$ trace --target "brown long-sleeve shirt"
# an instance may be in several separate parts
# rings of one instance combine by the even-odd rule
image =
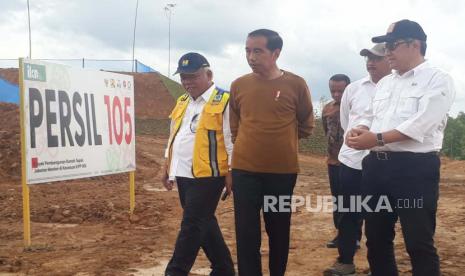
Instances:
[[[230,110],[230,126],[234,145],[232,161],[232,168],[254,172],[273,173],[295,173],[299,172],[298,159],[298,139],[309,136],[314,126],[313,109],[309,89],[304,79],[284,70],[282,76],[272,80],[265,80],[253,73],[245,75],[235,80],[231,85]]]

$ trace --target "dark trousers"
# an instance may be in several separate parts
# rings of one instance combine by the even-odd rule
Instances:
[[[183,216],[173,255],[165,271],[165,275],[182,276],[187,276],[193,265],[197,256],[199,249],[202,248],[211,263],[212,271],[210,275],[221,276],[233,276],[235,272],[230,252],[226,245],[216,219],[215,213],[224,185],[224,177],[190,178],[177,177],[176,180],[178,188],[181,205],[183,209]]]
[[[265,196],[271,196],[279,200],[278,196],[284,196],[291,197],[296,182],[297,174],[291,174],[255,173],[234,169],[232,170],[235,216],[236,238],[237,248],[238,268],[240,276],[258,276],[262,275],[260,248],[261,246],[261,222],[260,213],[264,205],[264,200]],[[291,214],[290,210],[279,212],[279,204],[275,204],[277,212],[273,212],[271,208],[267,211],[263,210],[263,215],[267,234],[269,239],[269,266],[270,276],[281,276],[285,274],[287,264],[289,248]],[[288,198],[287,202],[291,202]]]
[[[352,264],[356,249],[356,241],[361,239],[363,222],[361,213],[356,210],[351,210],[348,212],[338,212],[338,248],[339,256],[338,261],[345,264]],[[338,202],[342,206],[345,208],[350,208],[351,198],[360,197],[361,193],[361,187],[362,171],[360,170],[354,169],[342,164],[340,168],[340,181],[338,191],[339,199],[342,199],[342,203]]]
[[[381,196],[392,207],[393,212],[384,209],[380,212],[366,212],[365,217],[365,231],[367,238],[368,259],[373,276],[394,276],[398,275],[394,252],[393,242],[395,235],[395,222],[400,219],[405,245],[411,261],[413,276],[435,276],[440,275],[439,258],[434,245],[434,237],[436,222],[437,203],[439,195],[439,188],[440,160],[438,155],[409,153],[397,153],[379,154],[371,153],[363,160],[362,183],[362,194],[374,196],[369,202],[370,209],[375,210]]]
[[[328,164],[328,175],[330,187],[331,194],[333,197],[337,197],[340,184],[340,170],[341,166],[339,165],[332,165]],[[339,216],[338,212],[334,211],[333,214],[333,219],[334,225],[336,229],[338,228],[339,220]]]

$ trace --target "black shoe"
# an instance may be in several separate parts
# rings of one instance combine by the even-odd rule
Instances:
[[[355,270],[355,265],[353,264],[344,264],[339,262],[335,262],[334,264],[323,272],[323,276],[354,276],[356,275]]]
[[[338,246],[338,238],[337,235],[334,239],[328,242],[327,241],[326,247],[329,248],[337,248]]]

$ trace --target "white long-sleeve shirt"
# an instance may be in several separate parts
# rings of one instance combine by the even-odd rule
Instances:
[[[379,133],[395,129],[412,139],[387,144],[382,147],[376,147],[372,150],[402,152],[408,151],[420,153],[438,151],[442,148],[443,136],[447,121],[447,114],[454,100],[456,92],[452,79],[449,74],[431,65],[426,61],[400,76],[396,71],[378,82],[375,96],[371,105],[366,111],[361,124],[368,126],[372,132]]]
[[[362,168],[361,163],[364,157],[368,154],[368,150],[356,150],[349,147],[345,144],[345,138],[348,131],[362,123],[365,110],[371,103],[376,91],[376,85],[369,76],[367,76],[350,84],[346,87],[341,100],[340,111],[340,118],[341,126],[344,131],[344,143],[340,149],[338,157],[339,161],[345,165],[354,169],[361,170]]]
[[[181,177],[194,178],[192,174],[192,161],[196,130],[203,108],[210,98],[215,88],[215,85],[213,85],[195,100],[190,95],[189,103],[186,109],[181,125],[172,145],[172,155],[170,167],[169,178],[170,180],[174,180],[176,176]],[[231,139],[231,135],[229,119],[229,106],[226,106],[223,116],[223,132],[226,150],[228,155],[228,163],[230,166],[233,146]],[[169,144],[165,151],[165,158],[168,158]],[[172,120],[170,130],[173,131],[174,122]]]

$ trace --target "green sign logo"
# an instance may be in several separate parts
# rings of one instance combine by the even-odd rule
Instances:
[[[44,65],[32,64],[25,63],[24,66],[24,78],[25,80],[38,81],[45,82],[46,80],[46,69]]]

